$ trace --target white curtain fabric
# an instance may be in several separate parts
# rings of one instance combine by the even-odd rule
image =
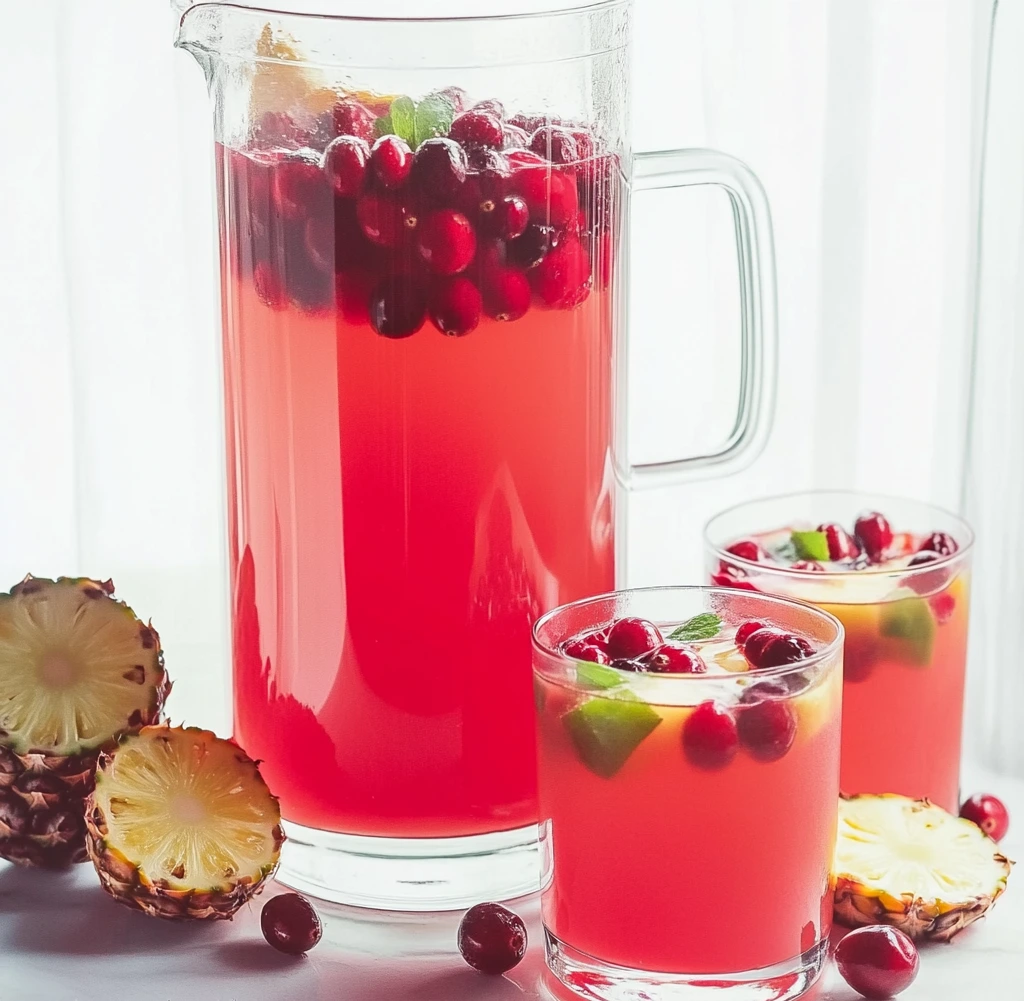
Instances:
[[[112,576],[121,594],[159,627],[175,682],[174,718],[230,731],[226,564],[209,107],[199,68],[171,46],[172,21],[167,0],[44,1],[6,6],[0,42],[0,373],[0,584],[26,573]],[[766,454],[737,477],[632,497],[627,507],[625,583],[651,583],[700,579],[700,526],[714,511],[746,496],[816,486],[860,487],[962,505],[972,357],[973,251],[977,237],[978,59],[987,44],[989,3],[976,0],[636,0],[633,121],[636,149],[708,145],[745,158],[766,185],[775,216],[781,335],[779,409]],[[1007,55],[995,78],[1000,132],[989,156],[987,203],[1008,206],[986,214],[987,225],[1013,229],[986,262],[969,511],[984,534],[974,593],[986,662],[976,666],[971,740],[993,764],[1024,769],[1024,744],[1003,694],[1020,682],[1013,651],[1024,647],[1019,618],[1024,431],[1018,392],[1024,361],[1014,343],[1021,233],[1021,86]],[[738,358],[731,230],[719,196],[681,193],[635,199],[631,380],[638,407],[629,434],[633,461],[667,458],[710,444],[729,426]],[[1006,52],[1020,51],[1022,0],[1002,0]],[[433,5],[408,0],[407,9],[422,13]]]

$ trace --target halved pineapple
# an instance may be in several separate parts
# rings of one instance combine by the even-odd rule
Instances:
[[[857,796],[841,799],[834,871],[836,879],[835,920],[853,926],[883,923],[896,926],[915,939],[947,941],[986,913],[1003,891],[1013,863],[999,853],[996,844],[973,823],[950,814],[926,800],[914,800],[894,794]]]
[[[283,839],[278,802],[269,791],[255,763],[236,744],[203,729],[163,726],[150,726],[123,740],[114,752],[101,754],[86,815],[88,851],[105,889],[122,904],[168,919],[227,919],[260,890],[277,867]]]
[[[141,622],[127,605],[113,598],[113,584],[85,578],[36,579],[30,575],[0,596],[0,856],[24,864],[58,868],[85,859],[84,799],[91,790],[98,751],[113,744],[118,736],[157,721],[170,686],[164,669],[159,637],[153,626]]]

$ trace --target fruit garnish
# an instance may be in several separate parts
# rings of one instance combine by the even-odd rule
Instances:
[[[907,597],[882,606],[879,616],[879,631],[882,636],[905,641],[906,660],[920,666],[929,666],[936,629],[935,619],[925,599],[914,597]]]
[[[0,856],[22,864],[56,868],[86,860],[84,801],[92,789],[99,750],[112,746],[118,737],[158,720],[170,685],[165,672],[157,630],[139,620],[130,607],[114,598],[113,584],[84,578],[35,578],[30,575],[0,596]]]
[[[946,941],[985,914],[1003,892],[1012,863],[997,851],[994,843],[972,822],[952,815],[925,800],[915,800],[892,794],[842,797],[839,810],[839,827],[834,868],[837,883],[834,903],[836,920],[850,926],[885,924],[899,928],[912,938]]]
[[[504,145],[503,127],[500,119],[488,110],[472,109],[457,116],[452,122],[449,132],[450,138],[465,145],[487,147],[497,149]]]
[[[255,763],[235,744],[200,728],[149,726],[122,740],[114,751],[101,753],[97,767],[95,788],[86,805],[87,847],[104,889],[120,903],[154,916],[172,919],[227,919],[264,887],[276,868],[283,839],[278,801],[270,793]]]
[[[758,760],[768,762],[777,760],[786,754],[795,739],[797,724],[796,717],[789,700],[774,696],[747,703],[737,710],[737,726],[740,743]]]
[[[825,532],[817,530],[793,530],[791,534],[791,540],[798,558],[802,560],[821,561],[828,561],[830,557],[829,542]]]
[[[650,673],[695,674],[707,673],[707,665],[696,651],[686,647],[665,644],[642,656],[637,670]]]
[[[913,941],[902,931],[885,925],[875,925],[851,931],[838,944],[835,951],[835,960],[840,973],[851,988],[872,1001],[881,1001],[894,997],[909,987],[916,977],[919,969],[919,955]]]
[[[713,613],[699,613],[681,624],[671,632],[669,638],[683,642],[692,642],[710,639],[716,636],[720,632],[722,621],[721,617]]]
[[[682,733],[683,749],[688,759],[700,768],[714,770],[725,766],[732,760],[738,748],[739,740],[735,718],[728,709],[713,701],[706,701],[697,706],[684,722]]]
[[[412,152],[408,144],[403,139],[393,135],[386,135],[379,138],[373,145],[370,156],[370,166],[378,182],[386,188],[398,188],[407,181],[412,165]]]
[[[959,547],[955,539],[947,533],[943,532],[934,532],[925,540],[919,548],[922,550],[932,551],[940,556],[948,556],[957,552]]]
[[[859,547],[853,538],[847,533],[843,527],[835,523],[826,523],[818,526],[818,531],[825,534],[830,560],[835,561],[855,558],[860,552]]]
[[[599,663],[582,663],[576,666],[576,679],[578,683],[589,688],[602,690],[614,687],[623,683],[621,675],[613,668],[603,666]]]
[[[594,697],[588,700],[563,717],[564,725],[582,763],[596,775],[608,779],[617,773],[640,744],[663,720],[649,705],[641,701],[624,697],[612,699]]]
[[[624,617],[614,622],[608,634],[606,649],[612,659],[631,659],[636,658],[662,645],[664,640],[657,626],[647,620],[636,617]]]
[[[867,512],[860,515],[855,522],[854,535],[867,557],[873,562],[878,561],[893,540],[893,531],[887,519],[878,512]]]
[[[526,927],[521,917],[498,903],[480,903],[469,909],[463,917],[458,930],[458,948],[466,963],[480,972],[491,975],[500,975],[515,967],[524,957],[528,944]]]
[[[455,106],[448,94],[434,93],[417,102],[406,96],[397,97],[391,103],[388,114],[377,119],[373,125],[375,136],[380,137],[391,134],[400,137],[414,150],[427,140],[447,134],[451,128],[455,114]]]
[[[727,547],[725,551],[742,559],[752,562],[757,562],[764,558],[767,554],[763,548],[756,540],[750,539],[741,539]]]
[[[289,892],[273,897],[264,904],[261,914],[261,930],[268,944],[284,954],[297,956],[305,954],[318,944],[322,936],[322,923],[316,910],[306,898],[297,893]]]
[[[782,666],[805,659],[814,653],[813,647],[806,639],[769,627],[751,633],[744,639],[743,650],[744,655],[753,668],[760,669]]]
[[[741,651],[744,648],[746,641],[752,634],[768,627],[766,623],[758,620],[748,620],[743,623],[737,628],[734,639],[736,645]]]
[[[988,794],[975,794],[962,804],[959,816],[975,824],[987,835],[995,841],[1000,841],[1007,834],[1009,827],[1009,813],[1004,804],[995,796]]]

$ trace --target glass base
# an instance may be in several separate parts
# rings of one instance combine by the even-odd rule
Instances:
[[[549,971],[558,982],[547,986],[550,994],[563,998],[566,989],[573,995],[593,1001],[706,1001],[715,996],[732,1001],[788,1001],[804,994],[819,977],[827,955],[828,941],[823,940],[799,956],[774,966],[739,973],[703,974],[658,973],[613,965],[583,953],[561,941],[545,928],[546,958]]]
[[[537,824],[497,833],[451,838],[401,839],[340,834],[313,829],[284,821],[285,843],[276,879],[286,886],[320,899],[362,907],[399,911],[437,911],[461,909],[477,902],[507,900],[537,891],[541,882]]]

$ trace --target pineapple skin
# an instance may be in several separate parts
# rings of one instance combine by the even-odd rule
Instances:
[[[88,860],[85,838],[85,804],[94,784],[96,764],[102,747],[75,755],[62,756],[30,751],[20,754],[2,743],[7,734],[0,729],[0,857],[23,866],[51,869],[63,869]],[[137,720],[127,721],[123,733],[136,732],[145,726],[159,721],[171,684],[164,668],[163,654],[158,633],[151,625],[140,623],[140,628],[146,631],[156,649],[160,676],[149,711]],[[114,589],[111,581],[100,582],[89,578],[59,578],[55,580],[28,576],[0,598],[8,600],[52,586],[71,586],[86,590],[99,590],[110,599]],[[116,744],[117,736],[108,745]]]

